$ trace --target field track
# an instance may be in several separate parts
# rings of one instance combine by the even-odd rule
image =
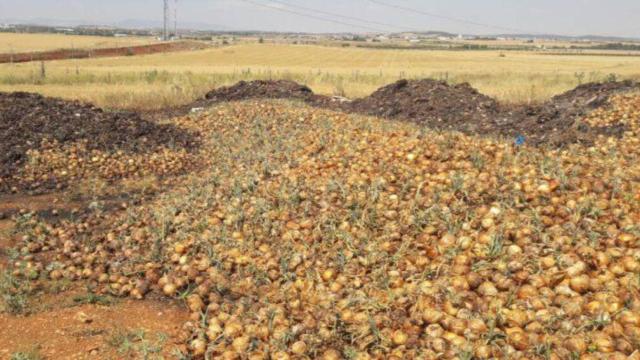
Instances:
[[[48,51],[19,53],[11,54],[0,54],[0,63],[20,63],[36,61],[49,61],[54,60],[77,59],[107,57],[146,55],[159,53],[183,51],[195,50],[203,48],[207,46],[199,42],[186,41],[170,42],[146,45],[93,49],[61,49]]]

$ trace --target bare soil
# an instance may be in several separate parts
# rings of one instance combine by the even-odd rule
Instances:
[[[387,118],[401,118],[423,123],[432,128],[458,130],[465,130],[471,132],[484,132],[484,128],[501,112],[497,101],[479,92],[466,83],[455,85],[449,85],[445,82],[428,79],[415,81],[402,80],[381,88],[369,96],[364,98],[355,100],[350,106],[350,110],[359,113]]]
[[[74,290],[39,298],[44,309],[34,314],[23,317],[0,313],[0,358],[7,359],[13,354],[20,352],[25,353],[35,352],[44,359],[142,359],[145,354],[150,358],[175,358],[174,352],[184,341],[181,337],[181,327],[188,319],[188,312],[185,307],[165,301],[155,300],[138,301],[127,299],[120,299],[112,304],[77,304],[73,299],[80,299],[87,294],[80,290]]]
[[[205,99],[209,100],[212,102],[235,101],[255,98],[274,99],[278,98],[297,99],[307,100],[314,96],[313,92],[309,87],[287,80],[275,80],[271,81],[263,80],[250,81],[252,82],[241,81],[232,86],[219,88],[210,92],[205,95]]]

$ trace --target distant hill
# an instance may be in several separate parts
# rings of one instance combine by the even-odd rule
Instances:
[[[91,23],[84,20],[76,19],[27,18],[29,19],[5,18],[0,18],[0,24],[32,25],[37,26],[64,27],[89,26],[99,26],[116,28],[120,29],[143,30],[159,29],[163,26],[161,21],[141,19],[127,19],[111,23],[101,24]],[[472,37],[493,38],[500,37],[522,39],[541,39],[571,41],[592,41],[615,42],[640,41],[640,38],[596,35],[583,35],[575,36],[552,34],[494,34],[490,35],[462,34],[466,37]],[[240,29],[224,25],[199,22],[179,22],[179,29],[194,31],[214,31],[248,33],[261,33],[261,31],[256,31],[248,29]],[[419,31],[396,33],[399,34],[409,33],[422,36],[435,37],[455,37],[459,34],[444,31],[430,30],[426,31]],[[262,33],[274,33],[269,30]],[[288,32],[292,34],[298,34],[295,32]]]
[[[611,36],[593,35],[585,35],[573,36],[553,34],[497,34],[499,35],[492,35],[498,37],[503,37],[523,39],[542,39],[553,40],[576,41],[611,41],[615,42],[626,41],[639,41],[640,38],[626,37]]]
[[[0,24],[30,25],[37,26],[62,27],[93,26],[97,26],[124,29],[141,30],[160,29],[163,25],[161,21],[140,19],[128,19],[112,23],[105,23],[99,24],[77,19],[61,19],[39,18],[22,19],[10,18],[0,18]],[[224,25],[195,22],[179,22],[179,29],[188,30],[223,31],[239,30]]]
[[[85,21],[81,20],[61,19],[39,18],[17,19],[19,18],[0,18],[0,23],[6,24],[25,25],[43,26],[58,27],[71,27],[87,25],[92,25]]]

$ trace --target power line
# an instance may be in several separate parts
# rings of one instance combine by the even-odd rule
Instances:
[[[250,0],[239,0],[247,3],[277,11],[293,14],[298,16],[310,18],[318,20],[346,26],[359,28],[364,29],[371,31],[384,33],[388,31],[380,29],[368,26],[355,24],[333,19],[307,14],[292,10],[269,5]]]
[[[498,29],[504,31],[514,32],[521,33],[531,33],[525,30],[488,24],[465,19],[457,18],[416,9],[394,4],[391,4],[377,0],[367,0],[373,3],[378,5],[401,10],[408,12],[419,14],[435,18],[443,19],[469,25],[473,25],[487,28]]]
[[[318,13],[331,16],[338,17],[343,19],[352,20],[373,25],[385,26],[390,28],[406,30],[415,31],[415,29],[407,27],[381,22],[364,19],[356,17],[348,16],[322,10],[314,9],[297,5],[291,4],[285,1],[279,0],[270,0],[271,2],[278,3],[285,5],[289,7],[295,8],[306,11]]]

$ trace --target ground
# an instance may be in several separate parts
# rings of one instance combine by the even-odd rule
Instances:
[[[27,316],[12,316],[0,313],[0,320],[3,324],[0,330],[0,358],[6,358],[17,353],[35,353],[46,359],[120,359],[124,358],[171,359],[175,357],[182,345],[179,334],[183,324],[189,317],[183,306],[168,303],[164,301],[151,301],[120,300],[102,297],[91,298],[86,292],[67,290],[59,294],[38,297],[39,308],[36,312]],[[97,304],[85,303],[96,300]]]

